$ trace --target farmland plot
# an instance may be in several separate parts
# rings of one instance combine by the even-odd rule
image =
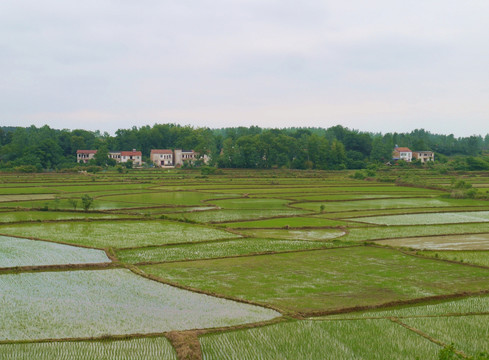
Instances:
[[[292,360],[301,359],[327,359],[331,360],[342,359],[413,359],[413,355],[423,359],[436,359],[440,347],[426,339],[388,320],[376,320],[338,321],[331,322],[323,321],[300,321],[277,324],[259,328],[208,335],[200,337],[203,354],[203,358],[207,360],[228,359],[246,360],[261,359],[288,359]]]
[[[0,237],[0,268],[27,266],[55,265],[70,264],[103,263],[110,261],[105,252],[100,250],[80,248],[62,244],[1,236]]]
[[[240,232],[244,234],[257,237],[270,238],[281,239],[298,240],[321,241],[327,241],[344,235],[346,232],[334,229],[317,229],[297,230],[275,229],[259,229],[257,230],[245,230]]]
[[[348,248],[225,259],[163,264],[141,267],[145,272],[195,288],[265,304],[270,304],[284,310],[309,314],[317,312],[332,311],[358,306],[369,306],[464,291],[481,291],[489,288],[489,270],[410,256],[388,249],[368,247],[353,247]]]
[[[474,356],[480,352],[489,352],[489,315],[473,315],[471,316],[432,317],[430,318],[416,318],[402,319],[402,322],[422,331],[427,334],[447,344],[453,343],[456,349],[460,350],[469,355]]]
[[[170,218],[181,219],[185,219],[201,223],[211,222],[216,223],[230,221],[239,221],[253,219],[268,218],[278,216],[292,216],[307,213],[307,211],[289,208],[280,208],[276,209],[242,209],[220,210],[215,210],[199,212],[187,213],[181,214],[183,213],[168,215]]]
[[[348,211],[355,210],[387,209],[410,208],[438,207],[459,206],[487,206],[487,202],[475,200],[462,200],[433,198],[402,198],[404,199],[361,200],[338,202],[325,202],[324,204],[326,212]],[[317,210],[319,204],[315,202],[294,203],[294,207],[302,208],[308,210]]]
[[[345,245],[343,242],[334,242],[318,243],[299,241],[290,241],[263,239],[246,238],[237,240],[223,241],[183,245],[152,247],[121,250],[116,252],[118,259],[124,262],[132,263],[177,261],[201,259],[215,258],[253,254],[303,250],[308,249],[328,248]]]
[[[423,251],[419,252],[421,255],[456,261],[489,267],[489,251],[462,251],[459,250],[455,251]]]
[[[478,223],[476,224],[460,224],[438,225],[412,226],[369,227],[365,228],[350,228],[348,234],[344,236],[344,240],[358,241],[386,239],[406,237],[427,236],[479,233],[485,233],[489,232],[489,223]]]
[[[332,227],[343,226],[347,223],[343,221],[324,219],[325,218],[305,217],[298,216],[296,217],[287,217],[264,220],[248,221],[228,223],[227,222],[226,227],[233,228],[278,228],[289,227],[293,228],[312,227]],[[355,223],[351,223],[355,225]]]
[[[476,296],[447,300],[434,301],[427,303],[422,303],[415,305],[410,305],[394,307],[389,308],[343,314],[326,316],[326,319],[364,318],[384,318],[393,317],[406,318],[404,317],[443,316],[457,314],[475,314],[489,311],[489,295]]]
[[[102,200],[112,202],[147,204],[147,206],[154,205],[197,205],[202,204],[203,200],[211,199],[214,195],[210,194],[206,194],[188,191],[175,191],[173,192],[151,192],[134,194],[118,195],[104,196],[99,199]]]
[[[0,280],[2,311],[0,311],[0,340],[24,340],[98,337],[108,334],[162,333],[166,331],[228,326],[271,319],[281,315],[275,311],[259,307],[216,298],[179,289],[140,277],[127,270],[113,270],[47,272],[8,274],[0,275]]]
[[[0,226],[0,233],[25,237],[32,237],[98,248],[112,247],[116,248],[139,247],[143,246],[202,241],[229,238],[236,238],[240,236],[225,231],[202,226],[166,221],[159,221],[155,220],[145,221],[102,221],[63,223],[23,224],[5,226]]]
[[[51,342],[37,343],[28,343],[6,344],[0,345],[0,358],[7,360],[22,360],[29,359],[44,360],[59,359],[82,360],[90,359],[117,360],[125,359],[138,360],[177,360],[176,353],[168,340],[162,336],[155,338],[143,338],[127,340],[82,341]]]
[[[0,195],[0,203],[3,202],[15,202],[19,201],[36,200],[41,200],[52,199],[56,196],[53,194],[25,194],[23,195]]]
[[[239,198],[235,199],[217,200],[212,201],[213,204],[218,206],[224,209],[281,209],[286,208],[286,204],[290,201],[281,199],[261,198]]]
[[[423,214],[396,215],[384,216],[377,216],[351,219],[353,220],[375,224],[382,225],[429,225],[438,224],[461,223],[489,222],[489,211],[479,211],[475,212],[466,212]]]
[[[106,219],[127,218],[131,218],[134,216],[128,215],[111,214],[101,213],[68,212],[31,211],[5,211],[0,213],[0,223],[18,222],[25,221],[61,220],[84,219]]]
[[[396,247],[406,247],[415,249],[438,250],[489,250],[489,233],[484,233],[482,234],[458,235],[435,236],[429,237],[398,238],[394,239],[376,241],[376,243]]]

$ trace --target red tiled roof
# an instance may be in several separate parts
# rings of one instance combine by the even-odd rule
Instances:
[[[142,156],[142,155],[141,151],[121,151],[121,156]]]
[[[397,147],[399,148],[395,148],[394,151],[401,152],[412,152],[409,148],[405,147]]]
[[[151,155],[154,154],[173,154],[173,151],[172,150],[162,149],[153,149],[155,150],[151,150]]]
[[[97,152],[97,150],[77,150],[77,154],[96,154]]]

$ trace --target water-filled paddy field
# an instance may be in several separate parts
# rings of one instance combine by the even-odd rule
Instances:
[[[234,170],[203,177],[199,169],[162,171],[154,169],[92,174],[5,174],[0,184],[0,358],[11,359],[39,358],[102,359],[324,359],[437,359],[442,347],[453,343],[455,350],[467,357],[488,350],[489,278],[489,201],[482,199],[450,199],[451,177],[415,169],[419,177],[425,176],[429,186],[398,186],[393,181],[408,170],[387,169],[382,181],[353,180],[351,172],[269,170],[265,171]],[[475,176],[457,175],[483,190],[489,187],[489,175],[479,173]],[[93,202],[84,210],[82,196],[88,195]]]

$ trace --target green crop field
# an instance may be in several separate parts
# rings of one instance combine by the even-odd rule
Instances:
[[[450,344],[466,358],[488,350],[489,278],[489,202],[485,198],[465,199],[449,198],[454,176],[472,182],[481,192],[489,186],[489,173],[442,174],[429,170],[389,168],[377,172],[383,181],[354,179],[353,171],[285,170],[225,170],[218,174],[204,175],[200,169],[138,169],[125,172],[105,171],[94,174],[60,173],[26,174],[4,173],[0,180],[0,359],[306,359],[438,359],[440,350]],[[425,187],[395,185],[394,180],[412,173],[425,180]],[[82,198],[94,199],[85,210],[82,205]]]
[[[189,224],[159,220],[140,221],[133,220],[129,221],[103,221],[63,223],[21,224],[0,226],[0,233],[25,237],[33,237],[73,244],[102,248],[112,247],[121,248],[188,242],[193,242],[237,237],[237,235],[222,230]]]
[[[391,302],[466,291],[479,291],[489,288],[489,269],[482,269],[418,258],[402,254],[393,250],[368,247],[354,247],[350,248],[251,257],[162,264],[142,267],[143,271],[168,280],[213,293],[222,293],[234,298],[244,299],[263,304],[269,304],[286,311],[305,313],[332,311],[360,306],[374,306]]]
[[[82,341],[74,342],[75,341],[53,342],[29,343],[5,344],[0,346],[0,358],[7,360],[22,360],[31,359],[42,360],[61,359],[80,360],[93,359],[116,360],[124,359],[139,360],[159,360],[163,359],[174,360],[178,360],[175,351],[168,340],[162,336],[155,338],[143,338],[127,340]]]
[[[200,338],[204,359],[214,360],[223,359],[249,360],[256,359],[331,359],[413,359],[413,354],[422,359],[435,359],[439,347],[428,340],[388,320],[374,320],[338,321],[303,321],[283,323],[256,329],[236,331],[219,334],[207,335]]]

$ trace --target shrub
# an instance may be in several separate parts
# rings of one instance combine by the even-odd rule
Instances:
[[[84,194],[81,198],[82,204],[82,208],[83,206],[84,211],[88,211],[93,204],[94,198],[88,195],[89,194]]]

